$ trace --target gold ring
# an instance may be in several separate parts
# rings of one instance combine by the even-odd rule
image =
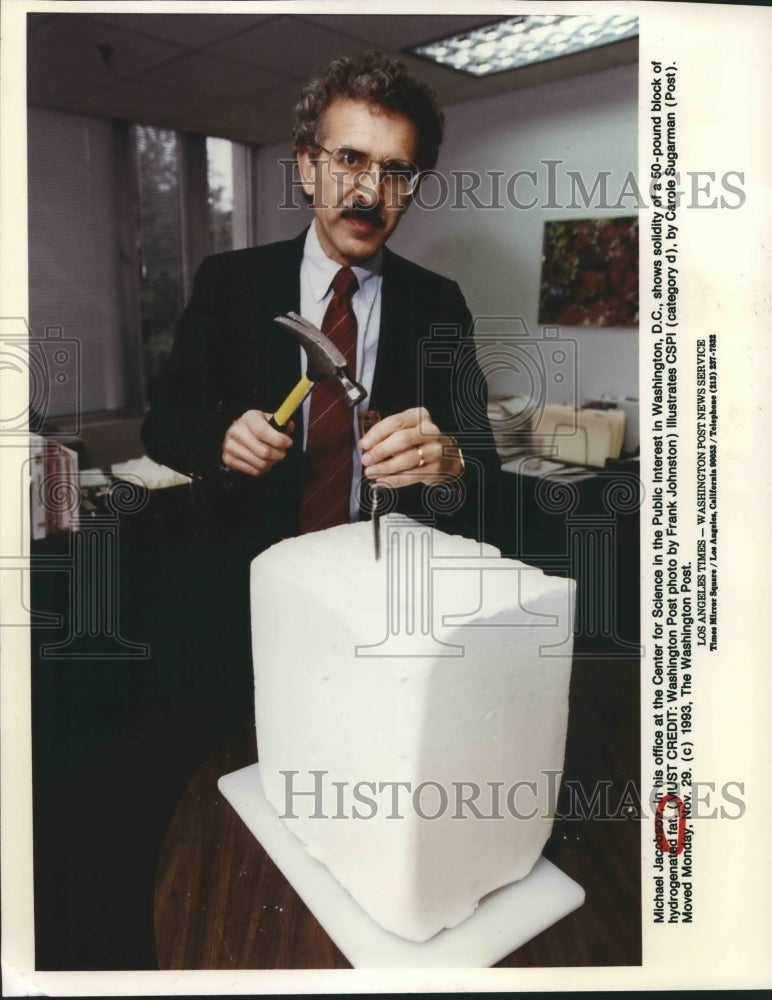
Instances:
[[[422,447],[418,446],[416,448],[418,455],[419,459],[418,466],[420,468],[426,464],[424,459]]]

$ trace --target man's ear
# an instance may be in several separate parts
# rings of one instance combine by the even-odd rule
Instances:
[[[316,176],[316,172],[310,149],[306,146],[298,150],[297,155],[298,172],[304,192],[309,198],[313,199],[315,194]]]

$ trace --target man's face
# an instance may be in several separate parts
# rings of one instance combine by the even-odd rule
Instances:
[[[374,173],[357,175],[356,179],[332,168],[334,177],[328,168],[329,155],[322,150],[314,161],[311,151],[306,149],[298,152],[299,171],[304,190],[311,197],[320,242],[328,257],[342,265],[349,266],[372,256],[387,240],[395,229],[410,200],[410,196],[395,197]],[[414,162],[419,138],[416,127],[408,118],[364,101],[336,99],[326,111],[318,140],[328,151],[345,146],[365,154],[374,162],[373,171],[377,172],[384,161],[394,160]]]

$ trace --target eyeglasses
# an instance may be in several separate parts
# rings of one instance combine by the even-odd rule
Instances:
[[[355,183],[360,175],[372,173],[371,168],[375,162],[369,155],[354,148],[346,146],[335,147],[331,150],[319,145],[322,151],[328,154],[328,170],[332,179],[337,181],[343,178],[351,178]],[[410,196],[415,189],[421,174],[417,166],[410,162],[397,159],[388,159],[380,162],[379,180],[391,194],[399,196]]]

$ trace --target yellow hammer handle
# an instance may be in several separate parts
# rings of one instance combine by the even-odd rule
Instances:
[[[301,404],[306,396],[313,386],[314,382],[304,375],[273,415],[271,422],[276,428],[282,428],[289,420],[294,412]]]

